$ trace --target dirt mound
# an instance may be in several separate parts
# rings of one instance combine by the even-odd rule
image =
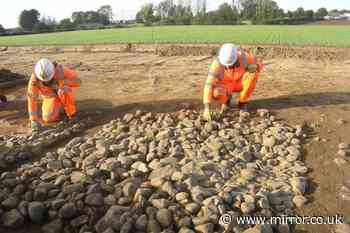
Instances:
[[[266,58],[270,59],[275,58],[294,58],[312,60],[334,60],[339,58],[346,59],[350,59],[350,49],[344,49],[321,47],[310,47],[276,46],[251,46],[242,46],[243,49],[251,52],[254,54],[259,54]],[[182,45],[174,45],[162,46],[164,45],[156,47],[155,53],[161,56],[199,56],[216,55],[221,45],[194,46]]]
[[[26,81],[25,76],[21,74],[11,72],[10,70],[4,69],[0,69],[0,90],[6,88],[13,87],[17,85],[24,84]]]
[[[132,44],[127,44],[95,45],[83,46],[75,45],[67,46],[38,46],[10,47],[8,50],[8,54],[17,54],[22,53],[39,54],[43,53],[48,54],[75,53],[144,53],[153,53],[162,56],[205,56],[216,55],[221,45],[222,44],[160,44],[156,45],[148,44]],[[350,48],[321,47],[311,46],[307,47],[295,46],[273,45],[242,45],[243,49],[250,51],[255,54],[260,53],[265,58],[271,59],[276,58],[295,58],[307,60],[323,60],[350,59]]]
[[[15,79],[21,79],[25,78],[25,76],[17,73],[14,73],[7,69],[0,69],[0,83],[14,80]]]
[[[155,53],[161,56],[199,56],[214,55],[216,54],[219,47],[220,46],[209,46],[211,45],[205,46],[190,46],[174,45],[170,45],[168,46],[160,46],[156,47]]]

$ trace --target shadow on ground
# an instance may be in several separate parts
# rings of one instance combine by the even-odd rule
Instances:
[[[101,99],[92,99],[77,101],[77,106],[81,113],[82,117],[89,116],[99,121],[105,122],[120,116],[128,112],[133,112],[137,110],[168,113],[177,111],[181,109],[202,109],[202,101],[199,99],[179,99],[171,100],[149,101],[141,101],[137,103],[133,103],[118,105],[118,102],[113,103],[113,102]],[[300,107],[315,107],[331,105],[335,105],[350,104],[350,92],[326,92],[324,93],[314,93],[299,95],[286,95],[269,98],[252,100],[250,103],[250,109],[253,111],[260,108],[266,108],[270,110],[277,110]],[[9,121],[27,118],[27,104],[25,100],[16,100],[0,106],[0,119],[4,119]]]
[[[202,101],[199,99],[180,99],[172,100],[150,101],[143,101],[136,103],[125,104],[119,106],[107,101],[98,99],[91,99],[89,100],[78,101],[78,105],[82,111],[82,115],[88,115],[94,118],[94,113],[100,112],[102,116],[108,120],[119,117],[128,112],[133,112],[137,110],[140,110],[152,112],[159,112],[168,113],[177,111],[181,109],[202,109]],[[300,107],[316,107],[332,105],[337,105],[350,104],[350,93],[342,92],[329,92],[325,93],[315,93],[299,95],[288,95],[269,98],[252,100],[250,104],[250,109],[253,111],[260,108],[266,108],[270,110],[277,110]]]
[[[335,105],[350,104],[350,92],[322,92],[318,93],[312,93],[297,95],[286,95],[263,99],[256,99],[251,102],[251,107],[254,109],[262,108],[266,108],[272,110],[276,110],[292,108],[299,107],[319,107],[331,105]]]

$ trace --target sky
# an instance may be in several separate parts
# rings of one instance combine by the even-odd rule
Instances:
[[[112,6],[116,19],[132,19],[138,10],[144,3],[149,2],[157,3],[161,0],[62,0],[58,1],[38,0],[10,0],[3,4],[0,11],[0,22],[4,27],[9,28],[18,26],[18,19],[19,15],[22,10],[36,8],[42,15],[53,17],[58,21],[71,16],[72,12],[77,11],[97,10],[100,6],[108,4]],[[311,9],[316,10],[321,7],[325,7],[328,9],[350,9],[350,1],[348,0],[275,0],[282,9],[289,10],[294,10],[301,6],[305,9]],[[217,6],[226,1],[231,2],[227,0],[207,0],[209,10],[215,9]],[[195,3],[195,0],[191,1]]]

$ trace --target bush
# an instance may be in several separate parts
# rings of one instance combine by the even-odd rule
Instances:
[[[2,34],[6,32],[5,28],[0,24],[0,34]]]
[[[297,25],[304,24],[310,22],[323,20],[323,18],[317,17],[312,18],[306,17],[301,17],[297,18],[280,18],[264,21],[259,24],[273,25]],[[260,23],[256,23],[258,24]]]
[[[53,32],[55,29],[53,25],[48,25],[43,22],[40,22],[36,24],[35,25],[33,29],[34,32],[37,33],[49,32]]]
[[[148,21],[149,22],[144,22],[144,26],[148,27],[153,25],[153,23]]]

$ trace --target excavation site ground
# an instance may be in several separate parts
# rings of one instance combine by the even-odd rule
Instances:
[[[226,116],[207,124],[201,120],[203,86],[214,55],[220,45],[126,45],[12,47],[0,48],[0,94],[7,95],[8,103],[0,105],[0,199],[1,233],[23,232],[110,232],[226,232],[272,232],[287,232],[314,233],[347,232],[344,226],[326,225],[268,226],[264,231],[259,227],[224,225],[218,220],[222,214],[241,215],[255,215],[344,216],[345,223],[350,221],[350,138],[350,62],[349,49],[311,47],[243,46],[248,50],[261,53],[264,58],[264,68],[249,106],[250,115],[239,115],[237,108],[230,109]],[[47,57],[78,72],[83,84],[76,92],[77,104],[82,121],[76,125],[61,124],[37,136],[29,136],[26,95],[26,84],[36,62],[41,57]]]

